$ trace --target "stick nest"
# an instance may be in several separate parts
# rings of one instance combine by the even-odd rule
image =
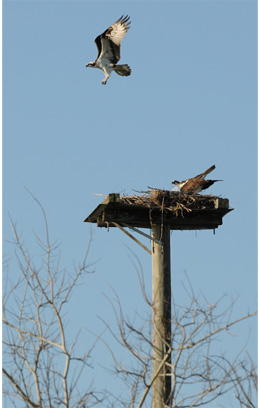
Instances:
[[[140,195],[136,195],[122,196],[120,198],[121,203],[123,204],[147,207],[151,209],[160,208],[162,212],[171,212],[174,216],[183,215],[184,212],[190,212],[194,210],[211,209],[215,207],[215,201],[218,197],[210,195],[189,194],[180,192],[157,189],[151,189],[147,191]]]

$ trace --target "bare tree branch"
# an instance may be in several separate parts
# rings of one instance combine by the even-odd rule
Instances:
[[[167,407],[190,408],[209,406],[213,401],[230,392],[236,390],[236,397],[242,407],[254,408],[252,389],[252,383],[256,384],[254,364],[247,370],[241,361],[240,352],[235,359],[229,359],[223,354],[217,353],[218,349],[215,345],[216,341],[221,341],[224,335],[236,336],[232,329],[237,327],[243,321],[255,317],[257,313],[250,313],[232,320],[233,299],[226,308],[226,297],[222,297],[213,305],[202,295],[203,301],[195,294],[189,282],[189,288],[184,288],[190,299],[190,304],[184,307],[173,304],[171,344],[167,344],[169,351],[165,354],[160,366],[156,373],[152,375],[153,352],[151,320],[152,305],[147,301],[148,295],[143,296],[146,307],[150,307],[150,316],[145,321],[139,316],[131,322],[124,316],[123,309],[118,296],[114,293],[115,303],[109,300],[116,320],[117,331],[103,320],[106,329],[126,352],[125,364],[117,358],[117,352],[113,350],[108,341],[102,340],[107,346],[113,358],[115,374],[129,390],[129,397],[111,396],[110,406],[137,407],[151,406],[151,389],[156,378],[161,375],[161,368],[168,360],[169,352],[173,358],[169,366],[172,379],[172,388]],[[139,281],[141,285],[141,291],[144,295],[144,285],[139,273]],[[250,381],[250,387],[245,389],[246,381]],[[136,267],[141,268],[140,264],[136,261]],[[241,377],[241,370],[245,372]]]
[[[60,256],[56,257],[57,243],[51,245],[46,214],[41,204],[34,195],[30,193],[40,208],[44,220],[45,232],[45,238],[41,239],[36,235],[37,242],[44,251],[43,261],[37,268],[33,262],[33,258],[20,238],[15,223],[11,221],[16,251],[15,254],[20,272],[16,282],[10,282],[8,272],[5,276],[2,319],[5,326],[3,373],[6,379],[5,386],[5,394],[11,398],[22,399],[28,407],[37,407],[41,408],[45,406],[54,407],[61,405],[67,408],[77,407],[92,406],[100,402],[91,388],[82,392],[78,391],[77,386],[86,366],[90,367],[89,363],[94,345],[90,345],[88,351],[83,355],[79,356],[75,354],[79,332],[72,341],[66,332],[64,322],[64,308],[83,273],[88,273],[89,266],[87,262],[90,246],[90,241],[81,266],[80,264],[70,279],[67,271],[60,268]]]

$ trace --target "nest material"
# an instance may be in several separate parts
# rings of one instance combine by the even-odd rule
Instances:
[[[150,190],[140,195],[121,196],[120,201],[124,204],[141,206],[151,208],[160,208],[162,212],[171,212],[174,216],[183,215],[184,212],[190,212],[194,210],[209,209],[215,206],[214,202],[217,197],[209,195],[190,194],[173,191],[164,190],[158,189],[150,189]]]

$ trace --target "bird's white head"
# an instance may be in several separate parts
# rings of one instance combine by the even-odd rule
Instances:
[[[96,62],[95,61],[93,62],[89,62],[87,65],[86,63],[86,67],[95,67],[96,66]]]
[[[188,181],[189,180],[179,181],[176,180],[172,181],[172,184],[174,184],[181,189]]]

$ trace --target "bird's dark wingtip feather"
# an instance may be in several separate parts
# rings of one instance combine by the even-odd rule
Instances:
[[[129,22],[130,16],[126,15],[127,16],[122,15],[116,22],[116,23],[119,22],[120,22],[125,25],[129,26],[131,22],[130,20]]]

